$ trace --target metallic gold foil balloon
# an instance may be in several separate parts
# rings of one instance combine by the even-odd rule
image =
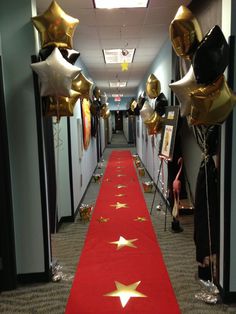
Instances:
[[[137,101],[134,99],[131,104],[130,107],[130,108],[134,113],[134,111],[137,106]]]
[[[50,55],[45,61],[43,61],[31,64],[32,69],[38,74],[41,84],[40,88],[40,92],[41,96],[61,96],[70,97],[70,93],[71,89],[72,81],[81,71],[81,69],[73,65],[72,65],[63,58],[58,48],[54,48],[53,52]]]
[[[189,9],[182,4],[178,10],[175,16],[170,25],[169,29],[169,33],[172,45],[177,55],[186,59],[191,59],[192,55],[202,39],[202,32],[199,24],[197,20]]]
[[[83,73],[81,73],[73,80],[72,85],[72,89],[76,91],[80,94],[80,98],[85,98],[89,99],[90,91],[92,87],[93,83],[84,76]]]
[[[197,89],[191,93],[191,98],[192,102],[190,118],[190,124],[197,125],[201,124],[205,125],[218,124],[224,122],[232,110],[234,105],[235,101],[234,95],[228,86],[223,74],[218,80],[211,84]]]
[[[149,97],[150,98],[152,99],[157,97],[160,93],[161,88],[159,80],[158,80],[154,74],[150,74],[148,78],[146,84],[146,92]]]
[[[52,2],[48,9],[41,15],[31,18],[34,25],[39,32],[41,39],[42,47],[53,46],[72,49],[72,41],[75,28],[79,22],[79,20],[68,15],[67,15],[57,3],[56,1],[52,1]]]
[[[45,111],[44,115],[47,116],[56,116],[59,122],[61,116],[73,116],[73,110],[76,103],[79,97],[79,93],[75,91],[71,90],[71,97],[57,97],[53,96],[44,98],[45,104]]]
[[[195,76],[198,83],[205,84],[210,84],[214,81],[221,75],[223,74],[229,62],[229,46],[219,26],[216,25],[206,34],[200,44],[197,48],[195,54],[194,52],[192,63]]]
[[[95,97],[95,98],[99,100],[101,96],[101,92],[99,88],[96,86],[95,86],[93,90],[93,94]]]
[[[161,131],[162,125],[162,120],[161,116],[157,114],[158,113],[154,111],[154,112],[150,118],[144,122],[147,127],[149,136],[150,135],[153,135],[159,133]]]
[[[141,110],[140,111],[141,118],[142,118],[144,122],[150,119],[154,112],[154,110],[150,105],[147,100],[146,102],[145,100],[145,102]]]
[[[190,114],[191,106],[191,100],[190,93],[200,87],[202,87],[202,85],[197,84],[194,74],[192,65],[186,75],[180,80],[173,83],[169,84],[169,86],[178,98],[180,105],[180,114],[182,117]]]
[[[110,110],[108,105],[106,104],[104,105],[102,105],[100,112],[100,116],[104,119],[108,118],[110,115]]]

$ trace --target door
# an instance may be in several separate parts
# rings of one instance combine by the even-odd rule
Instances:
[[[115,130],[118,131],[123,131],[123,115],[122,111],[119,111],[119,110],[115,112]]]

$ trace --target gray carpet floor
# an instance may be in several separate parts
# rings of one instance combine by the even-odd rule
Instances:
[[[57,282],[53,282],[19,286],[16,290],[5,292],[0,293],[0,313],[8,314],[13,313],[25,313],[29,314],[38,313],[46,313],[59,314],[64,312],[76,268],[83,246],[89,223],[83,223],[78,216],[74,223],[64,223],[57,234],[52,235],[52,241],[53,255],[59,266],[58,270],[61,276],[61,280]],[[200,314],[223,313],[236,313],[236,306],[230,306],[220,303],[214,305],[210,305],[195,299],[195,293],[200,292],[200,287],[195,277],[197,266],[195,260],[195,249],[193,241],[193,215],[184,215],[180,218],[182,227],[185,230],[181,233],[171,233],[170,228],[172,219],[169,213],[165,214],[166,211],[163,205],[161,210],[156,210],[156,206],[161,204],[161,197],[157,195],[152,213],[151,218],[171,281],[173,287],[182,313]],[[100,183],[91,182],[82,203],[91,204],[95,204],[100,187]],[[102,168],[95,171],[98,173],[104,173],[108,157],[112,150],[108,148],[104,152]],[[143,193],[149,210],[153,199],[153,193]],[[139,177],[140,183],[151,180],[147,175],[144,177]],[[131,152],[135,152],[134,148],[130,148]],[[155,314],[160,314],[157,309]],[[156,268],[155,263],[152,268]],[[165,229],[165,220],[167,228]]]

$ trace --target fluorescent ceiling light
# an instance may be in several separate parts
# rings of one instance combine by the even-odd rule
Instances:
[[[128,54],[124,56],[122,53],[123,49],[103,49],[104,57],[106,65],[107,64],[120,64],[124,62],[131,63],[133,62],[134,55],[135,49],[131,48],[133,49],[125,49],[128,53]]]
[[[113,88],[122,87],[126,87],[127,83],[128,82],[125,81],[121,82],[109,82],[110,87]]]
[[[94,4],[95,8],[105,9],[122,8],[135,8],[139,7],[139,8],[148,6],[148,1],[150,0],[94,0]]]

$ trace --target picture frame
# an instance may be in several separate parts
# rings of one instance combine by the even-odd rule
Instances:
[[[162,131],[161,136],[159,151],[159,157],[169,161],[172,161],[174,152],[176,133],[179,115],[179,106],[167,106],[165,109],[165,113]]]

